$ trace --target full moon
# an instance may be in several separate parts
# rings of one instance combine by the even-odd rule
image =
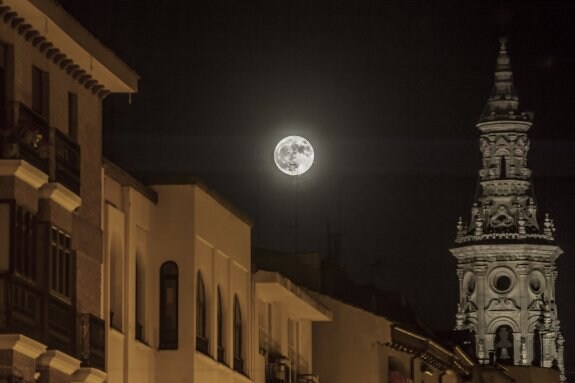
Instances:
[[[274,151],[274,159],[277,166],[283,173],[293,176],[301,175],[309,170],[312,165],[314,158],[314,151],[312,145],[305,138],[298,136],[289,136],[282,139],[277,145]]]

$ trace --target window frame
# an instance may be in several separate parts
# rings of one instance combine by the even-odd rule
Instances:
[[[225,363],[225,351],[226,349],[224,340],[224,326],[223,309],[223,305],[220,286],[218,284],[217,289],[217,334],[216,332],[217,339],[217,360],[222,363]]]
[[[35,214],[26,208],[15,203],[10,203],[9,206],[11,218],[10,226],[12,231],[10,234],[10,268],[12,273],[35,285],[39,283],[41,267],[38,263],[39,262],[38,251],[38,220]]]
[[[205,284],[200,270],[198,270],[196,274],[197,277],[196,282],[196,350],[209,355],[209,340],[207,330],[208,330],[207,321],[207,305]]]
[[[75,261],[75,254],[71,244],[72,239],[71,235],[61,228],[53,224],[49,223],[47,225],[48,234],[47,232],[48,239],[47,243],[48,249],[47,267],[48,271],[48,290],[52,296],[59,298],[67,303],[71,303],[74,301],[75,285],[75,272],[76,268]],[[61,257],[62,250],[64,257]]]
[[[49,103],[49,73],[36,65],[32,65],[31,82],[31,109],[35,112],[47,119],[48,119]]]
[[[161,265],[160,270],[160,332],[158,349],[163,350],[173,350],[178,349],[179,344],[179,269],[177,263],[173,261],[166,261]],[[168,282],[172,282],[174,290],[172,295],[173,303],[172,301],[175,320],[173,326],[169,326],[168,319],[169,321],[168,315],[170,312],[167,306],[170,302],[166,302]],[[168,270],[166,269],[170,266],[174,266],[174,271]]]
[[[244,339],[243,335],[243,326],[241,308],[240,302],[237,294],[234,295],[233,318],[233,369],[241,373],[244,373],[244,356],[243,343]]]

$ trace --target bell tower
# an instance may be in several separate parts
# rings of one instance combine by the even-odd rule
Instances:
[[[542,220],[538,218],[538,209],[531,182],[531,172],[527,165],[527,158],[530,142],[527,134],[532,124],[532,116],[520,110],[518,97],[513,84],[513,76],[505,41],[502,37],[496,64],[493,89],[477,125],[480,133],[479,147],[482,155],[482,165],[479,171],[479,190],[472,206],[469,223],[459,219],[454,247],[450,251],[456,257],[460,296],[456,318],[455,330],[470,329],[476,334],[476,356],[485,363],[490,360],[502,364],[558,367],[561,371],[561,382],[565,381],[563,360],[564,340],[561,334],[555,292],[557,273],[555,263],[562,251],[555,243],[553,221],[547,213]]]

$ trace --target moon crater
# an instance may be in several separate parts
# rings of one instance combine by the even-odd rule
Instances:
[[[314,151],[312,145],[305,138],[298,136],[289,136],[282,139],[277,145],[274,151],[274,159],[277,166],[283,173],[293,176],[301,175],[309,170],[313,163],[314,157]]]

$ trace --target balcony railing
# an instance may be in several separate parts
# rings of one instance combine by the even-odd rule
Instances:
[[[16,276],[6,273],[0,274],[0,331],[4,333],[21,333],[35,339],[43,340],[43,313],[44,309],[43,304],[42,293],[38,288]]]
[[[46,303],[47,303],[46,327],[45,342],[49,348],[60,350],[69,354],[73,354],[75,350],[75,324],[75,315],[73,306],[69,303],[64,302],[57,298],[47,295]]]
[[[206,355],[209,355],[209,340],[201,335],[197,335],[196,338],[196,350]]]
[[[312,374],[299,374],[297,380],[298,378],[297,383],[320,383],[319,376],[320,375]]]
[[[0,277],[0,333],[19,333],[46,344],[49,348],[56,349],[69,354],[74,354],[75,332],[74,309],[72,305],[58,300],[30,282],[18,276],[8,273],[2,273]]]
[[[11,125],[0,127],[0,158],[7,159],[20,159],[25,160],[38,169],[49,175],[51,182],[59,182],[78,195],[80,191],[80,173],[81,155],[79,145],[62,132],[53,127],[49,127],[48,122],[45,118],[23,104],[17,102],[9,105],[10,116],[9,120],[17,122]]]
[[[105,321],[98,317],[91,314],[78,314],[78,322],[79,334],[77,348],[77,356],[82,362],[83,366],[97,368],[101,370],[105,370]]]
[[[4,126],[0,132],[1,148],[0,156],[4,159],[21,159],[25,160],[35,167],[41,170],[47,174],[49,173],[49,128],[48,123],[45,118],[23,104],[19,103],[8,104],[9,120],[18,122]]]
[[[217,348],[217,361],[224,364],[226,363],[225,358],[225,349],[223,346],[219,345]]]
[[[233,370],[234,370],[242,374],[244,374],[244,359],[240,357],[236,356],[234,356],[233,363]]]

